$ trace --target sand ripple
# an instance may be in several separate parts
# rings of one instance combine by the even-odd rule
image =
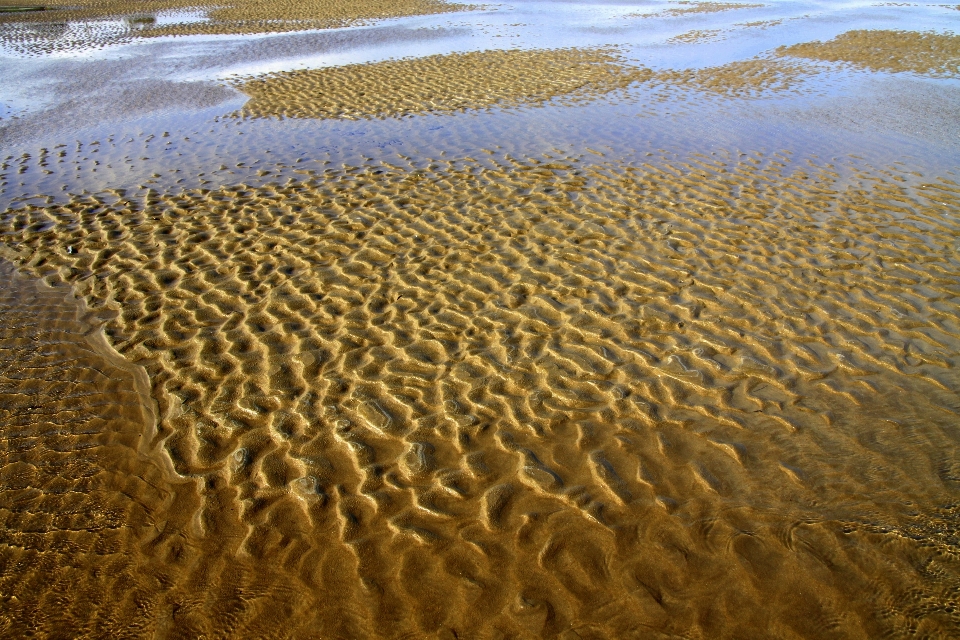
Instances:
[[[248,117],[343,118],[349,119],[399,117],[421,114],[543,105],[553,100],[568,106],[596,99],[628,99],[627,89],[643,85],[653,90],[652,99],[659,102],[678,97],[684,90],[706,95],[740,99],[800,91],[804,80],[813,76],[817,70],[801,62],[764,57],[699,69],[655,70],[627,63],[615,49],[575,49],[490,51],[442,55],[358,65],[274,73],[238,81],[236,86],[251,97],[239,114]]]
[[[919,184],[907,173],[754,154],[732,154],[661,166],[592,165],[579,158],[484,158],[338,169],[286,186],[193,191],[134,203],[110,192],[59,206],[27,206],[2,217],[3,242],[19,249],[18,264],[31,274],[68,282],[107,320],[107,333],[119,352],[148,370],[162,420],[159,434],[177,472],[197,486],[196,531],[184,534],[220,573],[207,584],[187,565],[173,565],[166,576],[177,597],[144,587],[147,636],[186,606],[193,634],[283,628],[283,634],[346,637],[447,635],[545,637],[574,631],[581,637],[669,636],[746,637],[761,629],[780,637],[877,637],[910,633],[947,638],[960,632],[954,599],[960,564],[956,535],[960,407],[957,238],[960,185],[946,178]]]
[[[814,42],[782,47],[777,50],[780,55],[836,62],[842,62],[873,71],[898,72],[911,72],[930,76],[953,77],[960,75],[960,36],[950,33],[944,33],[889,30],[858,30],[847,32],[827,42]]]
[[[355,26],[382,19],[414,15],[425,15],[470,10],[474,6],[434,0],[235,0],[212,5],[194,0],[141,0],[133,4],[129,0],[64,0],[44,3],[46,10],[42,11],[0,13],[0,41],[15,50],[38,54],[126,42],[132,38],[174,35],[271,33]],[[188,20],[157,26],[155,14],[175,12],[186,9],[203,11],[209,19],[204,21]],[[58,38],[71,22],[87,21],[71,41]],[[117,17],[124,17],[123,23],[118,22]]]
[[[614,49],[560,49],[490,51],[442,55],[376,63],[277,73],[240,81],[237,87],[253,98],[243,108],[242,115],[258,117],[271,116],[326,118],[393,117],[428,112],[446,112],[501,107],[541,105],[558,96],[580,101],[624,89],[634,82],[652,77],[651,70],[625,65]]]
[[[69,629],[71,637],[94,636],[105,618],[137,610],[129,595],[116,590],[144,582],[140,572],[155,555],[178,549],[180,532],[190,524],[198,505],[193,484],[171,482],[172,471],[151,442],[156,418],[144,370],[132,366],[108,348],[94,318],[66,298],[67,288],[51,289],[16,274],[10,262],[0,261],[0,363],[0,425],[0,592],[3,598],[0,632],[4,637],[26,637],[39,629],[49,631]]]

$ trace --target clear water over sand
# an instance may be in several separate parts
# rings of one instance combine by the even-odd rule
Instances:
[[[548,2],[450,6],[431,2],[294,5],[253,3],[209,10],[174,1],[130,11],[121,3],[88,2],[77,8],[0,14],[0,206],[0,588],[2,637],[447,638],[951,638],[960,634],[960,297],[960,35],[960,10],[940,4],[821,3]]]

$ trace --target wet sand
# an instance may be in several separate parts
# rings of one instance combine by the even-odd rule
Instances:
[[[569,106],[599,99],[625,99],[628,87],[647,84],[659,90],[657,102],[676,97],[678,92],[693,91],[735,98],[760,96],[798,90],[803,79],[817,72],[806,64],[766,57],[699,69],[657,71],[625,62],[616,50],[563,49],[534,51],[509,50],[459,54],[264,75],[238,81],[234,86],[252,98],[238,114],[246,117],[343,118],[347,119],[401,117],[419,114],[539,106],[551,103]]]
[[[627,63],[616,49],[507,50],[445,55],[261,75],[237,81],[234,86],[251,97],[240,114],[249,117],[342,118],[404,117],[416,114],[542,105],[557,99],[564,105],[621,95],[632,85],[648,83],[659,87],[669,96],[679,90],[692,90],[738,98],[797,91],[804,80],[820,70],[796,59],[812,59],[834,63],[840,62],[875,70],[950,77],[960,75],[960,36],[888,31],[852,32],[826,43],[816,42],[777,49],[776,55],[738,61],[719,66],[684,70],[665,69],[657,71]],[[712,39],[719,31],[690,32],[669,41],[689,44]]]
[[[799,44],[779,49],[777,54],[835,62],[840,62],[875,71],[900,72],[912,72],[917,74],[953,77],[960,75],[960,36],[951,33],[943,34],[932,32],[922,33],[906,31],[880,30],[876,31],[850,31],[830,41]]]
[[[345,27],[393,17],[442,13],[469,10],[471,6],[432,0],[241,0],[214,6],[199,4],[193,0],[150,0],[132,5],[128,0],[69,0],[45,3],[43,11],[19,12],[0,12],[0,24],[9,23],[29,25],[28,33],[35,23],[62,23],[69,20],[125,17],[127,36],[153,37],[169,35],[230,34],[257,34]],[[208,15],[209,21],[156,25],[156,14],[199,9]],[[0,6],[21,6],[20,0],[1,0]]]
[[[5,637],[23,637],[38,630],[47,635],[69,628],[78,635],[94,635],[104,613],[113,617],[124,608],[124,596],[117,591],[142,582],[139,569],[157,551],[176,543],[177,527],[189,522],[196,504],[185,504],[184,496],[195,492],[191,484],[176,479],[167,459],[152,440],[158,421],[145,370],[128,363],[107,345],[102,332],[102,319],[71,297],[69,287],[52,288],[18,274],[10,262],[0,263],[4,285],[0,291],[0,327],[2,452],[0,456],[0,550],[0,583],[5,604],[0,631]]]
[[[237,136],[279,130],[237,156],[219,128],[201,189],[160,182],[163,167],[189,167],[163,119],[141,125],[161,142],[139,159],[156,167],[157,184],[111,174],[112,187],[96,187],[95,172],[116,161],[104,142],[53,145],[2,164],[0,191],[35,188],[32,199],[11,199],[0,217],[0,519],[0,636],[282,638],[951,638],[960,634],[960,259],[960,175],[929,143],[924,157],[884,128],[878,147],[822,157],[803,146],[804,133],[778,135],[761,148],[705,141],[680,150],[640,145],[639,130],[671,126],[674,109],[701,112],[733,127],[742,111],[767,101],[785,130],[810,117],[821,123],[867,93],[842,94],[862,74],[915,92],[897,102],[909,113],[956,104],[956,35],[849,29],[840,34],[689,65],[659,63],[643,49],[580,47],[461,51],[232,77],[225,81],[251,97],[239,110],[211,98],[206,107]],[[653,50],[705,46],[748,30],[768,34],[782,25],[729,17],[740,4],[675,3],[653,6],[650,21],[729,20],[675,28]],[[609,113],[621,148],[598,135],[568,142],[547,128],[537,153],[505,150],[504,123],[534,111],[549,119]],[[401,130],[419,119],[452,133],[417,147],[365,145],[357,162],[324,160],[317,141]],[[313,123],[315,151],[286,166],[282,148]],[[897,115],[883,104],[860,105],[866,121],[880,124]],[[250,178],[222,179],[227,161]]]
[[[616,636],[642,625],[663,633],[734,637],[753,629],[782,628],[800,636],[874,637],[922,622],[905,608],[886,620],[869,614],[902,597],[921,598],[935,608],[921,619],[931,634],[956,629],[949,596],[958,568],[949,518],[928,505],[948,505],[957,488],[957,323],[955,246],[960,187],[948,180],[908,189],[866,167],[856,168],[864,180],[842,186],[835,168],[820,166],[786,172],[778,158],[740,157],[669,167],[584,166],[575,158],[482,165],[478,162],[338,170],[286,187],[187,193],[137,207],[107,194],[68,205],[11,211],[5,234],[29,274],[70,283],[97,308],[117,310],[105,329],[119,352],[148,370],[162,418],[161,437],[179,475],[205,478],[197,513],[207,536],[235,536],[238,549],[284,571],[334,624],[328,572],[333,570],[360,634],[425,633],[438,627],[554,636],[569,625],[595,625]],[[916,571],[916,563],[935,563],[940,579]],[[752,611],[747,619],[725,613],[731,606]],[[947,523],[940,539],[929,534],[941,518]]]
[[[625,65],[615,50],[562,49],[558,50],[511,50],[458,54],[272,74],[239,81],[236,87],[253,98],[245,104],[241,115],[256,117],[341,118],[397,117],[432,112],[446,112],[542,105],[560,96],[566,104],[594,99],[625,89],[633,83],[653,78],[653,71]]]

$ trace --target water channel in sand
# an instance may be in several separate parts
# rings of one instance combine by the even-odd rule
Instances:
[[[429,0],[289,3],[245,0],[209,8],[180,0],[137,3],[87,0],[0,14],[0,499],[0,636],[221,638],[951,638],[960,635],[960,43],[958,7],[931,3],[809,2],[517,2],[457,5]]]

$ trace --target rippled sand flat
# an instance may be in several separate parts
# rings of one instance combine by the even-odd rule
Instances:
[[[327,118],[395,117],[420,113],[541,105],[556,97],[583,101],[627,88],[631,83],[653,77],[651,70],[625,65],[615,50],[560,49],[556,50],[511,50],[442,55],[413,59],[272,74],[241,81],[237,87],[253,98],[244,105],[242,115],[258,117],[273,116]]]
[[[632,86],[644,84],[670,91],[683,89],[736,98],[800,90],[804,80],[823,71],[805,63],[803,59],[849,63],[875,70],[956,77],[960,58],[960,35],[888,31],[850,31],[827,43],[813,42],[778,48],[774,57],[764,56],[701,68],[655,70],[629,63],[614,49],[507,50],[460,53],[262,75],[237,81],[235,86],[251,97],[240,114],[255,117],[338,118],[398,117],[430,112],[445,112],[541,105],[560,97],[565,105],[622,93]],[[715,39],[720,30],[687,32],[670,42],[693,43]]]
[[[888,30],[867,31],[857,30],[847,32],[827,42],[805,43],[777,49],[780,55],[848,63],[858,67],[876,71],[899,72],[911,72],[920,74],[949,77],[957,77],[960,73],[960,36],[950,33],[920,32]]]
[[[155,25],[155,13],[205,7],[193,0],[150,0],[132,3],[128,0],[70,0],[63,2],[44,3],[44,11],[18,12],[0,12],[0,25],[7,23],[60,22],[81,19],[113,18],[136,12],[130,26],[135,27],[129,35],[147,36],[201,34],[230,34],[279,32],[340,27],[378,19],[412,15],[424,15],[463,10],[468,6],[432,0],[240,0],[203,9],[211,20],[200,22],[187,22],[161,26]],[[19,0],[0,0],[0,7],[23,5]],[[16,33],[3,34],[8,37]]]
[[[910,138],[918,129],[947,130],[959,104],[956,36],[942,24],[947,8],[651,2],[637,21],[632,6],[544,3],[465,8],[419,0],[405,3],[249,3],[203,9],[211,23],[100,20],[122,6],[96,2],[23,25],[29,46],[0,49],[0,67],[54,106],[29,106],[4,124],[17,144],[0,168],[0,637],[259,638],[785,638],[960,638],[960,183],[952,134]],[[872,116],[869,135],[834,126],[839,106],[855,100]],[[135,30],[186,37],[130,41],[113,51],[90,53],[90,42],[115,42]],[[256,38],[190,36],[339,27],[347,29]],[[902,14],[913,17],[915,31],[869,30]],[[86,12],[98,19],[59,30],[55,15]],[[87,112],[96,92],[131,108]],[[402,14],[416,16],[369,28],[365,22]],[[912,100],[881,93],[908,86]],[[885,97],[869,103],[868,82]]]
[[[816,162],[787,170],[786,158],[747,154],[660,167],[591,165],[576,157],[522,161],[495,158],[336,170],[284,187],[193,192],[136,205],[110,194],[53,207],[28,207],[8,214],[2,233],[28,273],[73,284],[92,308],[115,311],[106,332],[121,354],[147,368],[160,407],[164,445],[179,475],[201,479],[200,537],[228,534],[239,554],[281,569],[329,634],[345,637],[339,623],[369,635],[423,634],[443,627],[485,633],[555,635],[568,628],[619,638],[641,627],[652,633],[736,637],[764,628],[786,637],[875,637],[914,628],[945,637],[960,629],[960,617],[950,603],[960,569],[956,527],[958,388],[957,220],[960,186],[948,178],[908,187],[896,173]],[[211,631],[220,623],[214,608],[203,619]],[[287,626],[307,622],[277,611]]]

